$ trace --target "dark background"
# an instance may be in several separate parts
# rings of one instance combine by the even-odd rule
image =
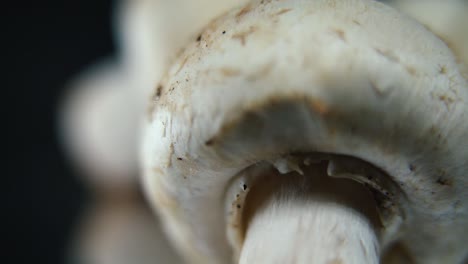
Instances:
[[[0,8],[3,28],[1,38],[2,46],[7,45],[2,50],[3,79],[8,81],[2,85],[2,106],[4,115],[3,130],[8,135],[4,138],[7,148],[3,153],[6,157],[2,159],[7,168],[2,175],[5,198],[6,204],[2,218],[2,263],[64,263],[66,252],[70,245],[70,239],[77,224],[77,219],[86,202],[88,195],[86,188],[72,167],[58,141],[56,118],[58,105],[65,90],[66,83],[78,73],[100,59],[114,55],[114,49],[111,32],[112,0],[81,0],[79,1],[9,1]]]

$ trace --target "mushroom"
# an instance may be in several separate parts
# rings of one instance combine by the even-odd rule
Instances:
[[[445,1],[429,0],[424,1],[412,0],[391,0],[389,4],[401,10],[414,18],[443,40],[455,54],[457,61],[461,66],[466,79],[468,76],[468,16],[466,15],[468,12],[468,2],[464,0],[449,0]]]
[[[102,197],[87,208],[80,220],[80,224],[75,232],[68,256],[68,263],[79,264],[129,264],[180,263],[181,261],[177,254],[168,242],[159,225],[155,220],[151,211],[140,199],[142,197],[124,197],[130,194],[121,193],[119,201],[117,197]]]
[[[170,238],[189,263],[337,263],[374,263],[406,258],[417,263],[462,263],[467,257],[468,231],[467,190],[468,152],[468,86],[459,69],[451,50],[437,37],[420,24],[390,7],[371,0],[292,0],[282,1],[254,0],[210,23],[183,51],[154,91],[144,132],[141,155],[146,193],[161,217]]]

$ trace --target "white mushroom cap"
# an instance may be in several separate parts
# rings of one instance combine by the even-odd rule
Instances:
[[[143,151],[145,182],[149,197],[158,209],[172,238],[189,261],[197,263],[223,263],[232,256],[226,233],[225,195],[235,178],[244,172],[294,153],[329,153],[353,157],[371,164],[387,177],[373,171],[377,179],[368,180],[388,203],[379,207],[380,212],[390,214],[379,236],[383,252],[392,242],[398,241],[405,245],[414,259],[421,263],[460,263],[466,255],[468,224],[467,198],[468,142],[468,87],[451,52],[443,42],[421,25],[383,4],[366,0],[327,1],[319,0],[262,1],[258,0],[211,23],[199,38],[186,48],[154,93],[153,110],[146,125]],[[332,157],[328,172],[335,176],[352,172],[352,168]]]
[[[462,0],[447,0],[443,1],[435,0],[427,0],[423,1],[419,0],[391,0],[390,4],[401,10],[414,18],[421,23],[438,36],[452,49],[460,63],[465,65],[462,66],[465,74],[465,78],[468,77],[468,1]]]

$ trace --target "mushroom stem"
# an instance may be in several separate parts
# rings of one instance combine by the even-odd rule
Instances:
[[[294,173],[286,175],[276,175],[282,182],[273,187],[266,191],[264,186],[258,186],[258,190],[251,197],[247,197],[250,208],[246,208],[248,217],[247,222],[246,235],[240,255],[240,263],[333,263],[379,263],[379,244],[373,222],[375,216],[369,208],[373,205],[371,196],[361,185],[351,181],[331,179],[325,176],[319,177],[304,177],[298,182],[289,178],[302,178]],[[252,189],[251,193],[256,191]]]

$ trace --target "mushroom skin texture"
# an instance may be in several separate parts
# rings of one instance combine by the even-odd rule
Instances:
[[[191,40],[191,36],[217,15],[246,2],[246,0],[227,0],[223,1],[211,0],[147,0],[141,1],[121,0],[117,2],[114,14],[114,28],[118,54],[112,59],[107,59],[91,66],[70,82],[59,110],[60,132],[66,149],[78,168],[88,174],[91,182],[100,186],[113,185],[124,186],[136,183],[139,166],[138,159],[138,143],[140,136],[140,124],[146,110],[147,102],[155,83],[159,80],[170,63],[183,46]]]
[[[233,200],[229,190],[250,188],[243,180],[254,179],[259,173],[250,173],[259,168],[276,168],[280,171],[300,170],[309,153],[317,153],[329,161],[327,171],[331,176],[351,178],[364,183],[374,192],[383,226],[377,233],[382,253],[396,243],[406,248],[415,263],[462,263],[467,256],[468,232],[467,190],[468,152],[468,86],[450,49],[422,25],[384,4],[370,0],[316,1],[300,0],[278,1],[256,0],[213,21],[180,55],[161,82],[154,90],[148,120],[145,125],[142,148],[144,183],[149,198],[157,209],[173,242],[191,263],[224,263],[233,258],[233,248],[228,241],[226,204]],[[363,172],[352,166],[356,163],[366,168]],[[297,158],[298,154],[306,153],[304,158]]]
[[[468,1],[462,0],[448,0],[444,1],[432,0],[427,0],[423,1],[417,0],[391,0],[389,4],[409,15],[425,26],[444,41],[451,50],[453,51],[465,77],[468,78],[468,16],[466,15],[468,12]]]

